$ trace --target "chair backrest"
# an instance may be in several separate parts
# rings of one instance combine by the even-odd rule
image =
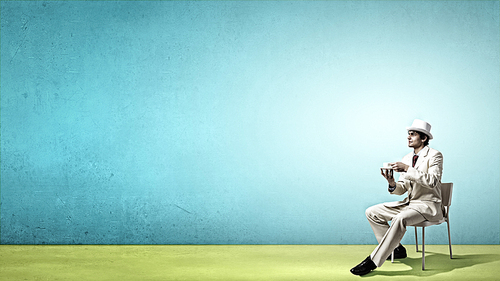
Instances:
[[[441,185],[441,189],[442,205],[448,207],[451,205],[452,194],[453,188],[453,183],[442,183]]]

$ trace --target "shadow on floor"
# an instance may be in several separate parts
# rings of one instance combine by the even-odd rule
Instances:
[[[470,267],[481,264],[500,261],[500,255],[494,254],[488,254],[454,255],[452,260],[450,259],[448,254],[434,253],[426,251],[425,262],[425,270],[422,270],[422,261],[421,257],[417,258],[412,258],[408,257],[404,259],[394,261],[394,264],[399,263],[409,266],[412,269],[401,271],[388,271],[383,269],[388,267],[386,266],[391,266],[391,261],[386,261],[382,267],[362,277],[385,276],[432,276],[438,274],[452,271],[458,269]]]

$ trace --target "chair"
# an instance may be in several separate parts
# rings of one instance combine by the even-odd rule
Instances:
[[[418,253],[418,246],[417,227],[422,227],[422,270],[425,270],[425,227],[434,225],[438,225],[444,222],[447,222],[448,232],[449,247],[450,255],[450,259],[452,259],[452,251],[450,231],[449,218],[449,210],[451,203],[452,194],[453,188],[453,183],[442,183],[441,188],[442,203],[444,207],[443,219],[436,221],[426,221],[413,225],[409,225],[415,227],[416,250]],[[394,251],[391,256],[391,262],[395,261],[394,260]]]

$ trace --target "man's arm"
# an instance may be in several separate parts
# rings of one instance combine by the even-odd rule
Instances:
[[[428,188],[434,188],[440,183],[442,174],[443,161],[443,157],[441,153],[436,151],[433,155],[429,156],[427,173],[412,167],[401,162],[393,163],[392,167],[393,167],[395,171],[402,173],[400,179],[411,181]]]
[[[388,186],[388,191],[392,194],[403,195],[406,191],[406,187],[405,189],[404,184],[398,184],[394,179],[394,172],[393,170],[385,169],[381,169],[381,173],[382,175],[388,182],[389,188]]]
[[[405,174],[405,179],[416,182],[416,183],[428,188],[433,188],[439,185],[441,181],[443,165],[443,157],[441,153],[437,151],[429,160],[429,165],[427,173],[421,171],[411,167],[408,168]]]

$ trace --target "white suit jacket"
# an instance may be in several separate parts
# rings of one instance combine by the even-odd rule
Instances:
[[[402,201],[392,202],[383,204],[389,207],[399,206],[409,204],[409,207],[419,212],[429,221],[436,221],[443,218],[443,208],[441,202],[441,181],[443,165],[443,157],[440,152],[427,146],[422,149],[415,165],[415,167],[411,167],[412,164],[413,152],[410,153],[403,157],[402,162],[410,166],[407,171],[401,173],[395,189],[391,194],[402,195],[408,192],[408,196]]]

